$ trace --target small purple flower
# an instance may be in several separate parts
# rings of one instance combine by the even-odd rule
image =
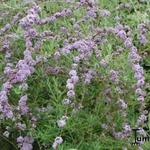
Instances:
[[[32,144],[27,143],[23,143],[21,149],[19,150],[32,150],[33,148]]]
[[[60,28],[61,32],[65,33],[69,32],[68,31],[66,27],[62,27]]]
[[[145,83],[144,79],[141,79],[137,81],[136,87],[138,88],[143,87]]]
[[[103,58],[100,62],[100,65],[103,67],[107,67],[108,66],[108,62],[104,59]]]
[[[145,96],[144,92],[141,88],[137,88],[135,92],[138,96]]]
[[[119,81],[118,72],[114,70],[111,70],[110,73],[110,80],[117,83]]]
[[[22,136],[19,136],[17,139],[17,143],[23,143],[24,139]]]
[[[25,136],[24,138],[24,142],[27,143],[31,144],[35,141],[34,140],[31,136]]]
[[[80,59],[80,58],[81,57],[77,56],[73,58],[73,60],[75,63],[79,63]]]
[[[124,30],[120,30],[117,34],[117,36],[123,40],[126,40],[127,36],[126,37],[126,32]]]
[[[27,113],[29,110],[28,106],[26,105],[27,99],[27,95],[25,95],[21,97],[19,101],[19,107],[21,111],[21,112],[23,115]]]
[[[78,64],[74,63],[72,65],[72,69],[76,70],[78,66]]]
[[[120,108],[122,109],[126,109],[127,108],[127,104],[123,101],[125,100],[120,99],[118,102]]]
[[[66,87],[67,87],[68,90],[73,90],[74,88],[74,84],[72,83],[67,83]]]
[[[117,33],[125,28],[123,26],[122,24],[117,24],[115,27],[116,34]]]
[[[144,123],[147,119],[147,116],[143,114],[141,114],[138,119],[137,122],[138,125],[140,125]]]
[[[0,36],[2,34],[11,28],[11,26],[8,22],[4,27],[0,29]]]
[[[49,22],[53,22],[57,19],[56,18],[55,16],[51,16],[49,20]]]
[[[76,70],[71,70],[69,73],[70,76],[76,76],[77,74]]]
[[[148,42],[148,41],[145,35],[143,34],[142,33],[139,37],[140,43],[144,45]]]
[[[31,28],[31,29],[28,30],[28,35],[31,37],[35,37],[37,35],[37,31],[36,30]]]
[[[8,91],[7,92],[12,88],[12,84],[8,81],[4,83],[3,86],[2,90],[4,91]]]
[[[70,98],[75,96],[75,92],[73,90],[69,90],[67,93],[67,96]]]
[[[3,44],[2,49],[5,50],[9,50],[9,42],[6,38],[3,42]]]
[[[63,116],[61,119],[57,120],[57,124],[59,128],[61,128],[65,127],[66,123],[66,122],[68,118],[67,116]]]
[[[105,10],[100,10],[100,16],[102,17],[106,17],[111,15],[110,11],[103,9]]]
[[[71,80],[75,85],[79,80],[79,77],[77,76],[73,76],[72,75]]]
[[[54,150],[56,150],[58,146],[59,145],[63,143],[63,141],[62,137],[58,136],[60,137],[56,137],[52,146]]]
[[[140,96],[136,99],[140,102],[144,102],[144,96]]]
[[[88,11],[87,14],[89,17],[96,18],[97,14],[96,16],[95,10],[92,10],[92,9]]]
[[[131,128],[130,125],[126,124],[123,126],[124,131],[126,134],[131,132]]]
[[[69,105],[71,102],[71,100],[69,99],[65,99],[61,102],[65,105]]]
[[[23,124],[19,122],[19,123],[16,124],[17,129],[24,131],[27,127],[26,128],[26,124]]]
[[[133,46],[131,38],[126,38],[125,42],[124,43],[125,47],[127,48],[131,48]]]

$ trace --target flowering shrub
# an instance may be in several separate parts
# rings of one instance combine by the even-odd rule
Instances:
[[[112,149],[124,150],[137,149],[141,150],[150,146],[140,141],[134,148],[132,144],[133,139],[132,128],[141,128],[139,135],[143,136],[147,135],[144,129],[148,122],[149,108],[149,96],[148,92],[149,88],[149,73],[148,69],[149,64],[148,57],[148,47],[149,41],[148,37],[149,25],[149,20],[135,17],[138,7],[147,9],[149,2],[140,1],[134,4],[130,3],[122,3],[118,4],[115,0],[106,10],[106,2],[91,0],[87,0],[73,1],[65,0],[60,2],[40,1],[35,2],[29,1],[19,2],[19,4],[7,1],[1,4],[3,8],[2,17],[0,24],[0,43],[1,47],[0,52],[1,65],[0,70],[1,76],[0,87],[0,133],[2,141],[0,145],[5,146],[1,149],[13,149],[30,150],[34,149],[38,150],[77,148],[75,149],[89,150],[93,149],[97,150]],[[133,23],[128,20],[131,16],[133,17]],[[8,15],[6,9],[9,8]],[[114,7],[116,12],[113,12]]]

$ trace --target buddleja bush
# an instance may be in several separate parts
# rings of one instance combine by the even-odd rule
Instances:
[[[12,20],[0,29],[1,43],[1,57],[2,63],[0,100],[1,124],[1,136],[12,144],[14,149],[29,150],[34,149],[57,149],[63,144],[69,147],[69,144],[76,145],[84,140],[102,141],[108,137],[114,139],[122,146],[117,149],[127,149],[132,147],[131,143],[132,139],[132,128],[141,128],[140,132],[141,136],[146,134],[143,129],[148,113],[145,107],[144,99],[146,95],[145,90],[145,81],[143,67],[140,65],[141,57],[136,46],[133,41],[134,37],[132,33],[132,29],[126,25],[122,25],[116,16],[115,26],[109,26],[101,24],[101,20],[105,20],[111,17],[111,13],[107,10],[100,8],[97,2],[86,0],[82,0],[79,2],[64,2],[65,8],[60,10],[56,7],[52,12],[45,13],[43,5],[34,3],[25,7],[24,11],[21,11],[14,16]],[[138,42],[142,45],[147,44],[147,28],[148,24],[142,23],[137,26],[139,38]],[[127,5],[118,5],[120,9],[130,7]],[[103,143],[105,147],[107,150],[107,143]],[[143,149],[139,145],[138,149]],[[68,20],[68,24],[64,23]],[[103,149],[98,147],[97,149]]]

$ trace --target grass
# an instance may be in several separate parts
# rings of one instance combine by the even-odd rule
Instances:
[[[51,145],[57,135],[61,135],[65,142],[59,146],[58,150],[121,150],[123,146],[133,150],[138,148],[135,146],[130,147],[130,145],[132,138],[126,140],[117,140],[113,138],[110,131],[107,131],[101,128],[101,124],[107,122],[111,126],[112,122],[116,123],[116,128],[119,130],[123,121],[119,114],[119,111],[115,109],[116,105],[116,100],[118,96],[114,85],[112,88],[112,98],[111,105],[107,105],[104,103],[105,97],[103,94],[104,86],[109,86],[109,82],[102,81],[96,78],[90,85],[84,85],[82,81],[77,85],[76,90],[77,95],[74,101],[82,103],[83,107],[79,112],[71,116],[71,109],[63,106],[61,101],[66,97],[66,90],[65,85],[68,77],[66,75],[62,74],[56,76],[46,74],[44,68],[49,65],[61,66],[68,71],[71,66],[72,61],[71,60],[73,53],[67,56],[63,56],[59,62],[55,62],[51,57],[46,63],[37,64],[36,71],[28,80],[29,87],[28,92],[29,97],[28,104],[33,114],[37,115],[40,121],[38,123],[36,129],[32,129],[30,121],[27,116],[23,120],[27,125],[27,131],[18,133],[16,133],[15,126],[12,130],[10,139],[7,139],[1,136],[0,146],[3,146],[2,150],[15,149],[16,143],[14,138],[20,134],[23,135],[27,133],[35,138],[36,142],[34,149],[49,150],[51,149]],[[132,8],[131,11],[127,10],[115,10],[120,0],[99,0],[99,7],[102,9],[107,9],[112,13],[110,17],[104,18],[99,17],[95,22],[91,20],[81,24],[81,30],[86,37],[90,32],[89,28],[93,25],[100,27],[112,27],[117,23],[113,18],[117,15],[121,16],[121,24],[128,25],[132,28],[132,36],[140,54],[150,51],[149,43],[145,46],[141,46],[137,40],[137,24],[144,22],[150,18],[149,11],[150,5],[149,1],[145,4],[141,4],[136,0],[122,0],[122,2],[129,2]],[[133,78],[133,73],[127,61],[129,51],[127,50],[116,58],[111,57],[116,45],[122,46],[123,44],[116,38],[108,36],[108,42],[101,46],[102,52],[102,56],[108,59],[110,64],[109,68],[103,69],[99,64],[99,60],[92,56],[89,62],[85,66],[93,68],[98,72],[103,74],[107,78],[109,69],[121,70],[121,79],[128,91],[123,96],[128,103],[128,116],[130,124],[134,125],[134,121],[137,116],[136,110],[138,106],[136,102],[134,94],[131,89],[132,84],[135,82]],[[60,32],[60,26],[68,27],[67,28],[72,36],[76,36],[71,19],[72,18],[80,19],[85,13],[85,9],[83,8],[75,10],[72,16],[59,19],[54,23],[36,27],[38,31],[51,30],[56,34],[61,35],[58,40],[46,40],[38,53],[51,56],[60,46],[63,46],[63,40],[66,35]],[[0,17],[0,28],[10,21],[16,12],[25,12],[28,6],[17,0],[6,0],[0,4],[0,11],[6,17]],[[11,48],[14,53],[13,60],[17,61],[22,58],[22,54],[25,47],[24,42],[22,39],[22,29],[15,25],[10,31],[17,34],[19,38],[12,41]],[[68,4],[61,2],[52,2],[48,1],[38,2],[42,9],[41,17],[45,17],[65,7],[69,7]],[[59,129],[56,124],[56,120],[66,113],[70,116],[68,123],[64,129]],[[16,105],[20,96],[20,92],[17,84],[12,90],[10,96],[10,100],[11,104]],[[150,58],[148,54],[143,60],[143,66],[145,66],[145,74],[147,83],[150,82]],[[4,62],[4,55],[0,52],[0,76],[3,76]],[[4,121],[6,122],[1,121],[1,131],[3,131],[5,126],[13,126],[15,122]],[[47,107],[47,112],[37,112],[37,108]],[[143,150],[149,150],[150,143],[146,142],[143,146]],[[148,108],[150,107],[149,100],[150,96],[148,92],[146,99]],[[15,145],[13,149],[12,145]]]

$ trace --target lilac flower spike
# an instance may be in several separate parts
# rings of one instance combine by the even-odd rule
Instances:
[[[26,106],[27,99],[27,95],[25,95],[21,97],[19,101],[19,107],[22,115],[26,114],[27,112],[28,114],[29,109],[27,105]]]

